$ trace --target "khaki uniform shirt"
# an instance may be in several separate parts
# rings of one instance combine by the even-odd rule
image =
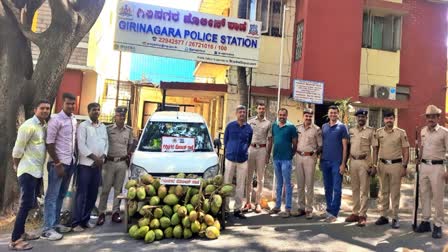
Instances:
[[[252,128],[253,132],[251,144],[267,144],[267,139],[271,137],[272,137],[272,131],[271,129],[272,125],[270,121],[265,118],[261,120],[258,119],[258,117],[252,117],[248,122],[248,123]]]
[[[127,156],[128,152],[128,146],[132,144],[133,144],[133,137],[132,128],[126,125],[121,129],[118,128],[116,124],[112,124],[107,127],[107,131],[109,140],[109,145],[108,156],[113,157],[122,157]]]
[[[371,127],[365,126],[361,128],[357,127],[352,128],[349,130],[350,136],[350,155],[356,156],[367,155],[368,158],[370,158],[371,152],[371,146],[374,146],[376,140],[375,135],[375,130]]]
[[[445,160],[445,155],[448,149],[448,129],[439,125],[437,125],[434,130],[429,130],[426,125],[421,131],[422,149],[422,158],[429,160]]]
[[[410,147],[406,133],[403,129],[398,128],[394,128],[390,131],[386,131],[384,127],[377,130],[376,135],[377,139],[374,146],[379,146],[379,152],[378,157],[383,159],[390,160],[402,158],[402,148]]]
[[[302,152],[312,152],[317,150],[318,148],[322,147],[322,133],[321,129],[317,126],[318,125],[312,124],[306,128],[304,124],[301,124],[297,126],[298,139],[298,144],[297,151]]]

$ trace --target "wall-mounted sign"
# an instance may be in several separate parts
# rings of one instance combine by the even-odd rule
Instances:
[[[261,37],[261,22],[213,15],[190,11],[169,8],[128,1],[119,1],[117,9],[117,18],[115,31],[114,46],[115,50],[199,61],[225,65],[231,65],[249,67],[257,67]]]
[[[324,98],[324,83],[322,82],[311,81],[305,80],[294,80],[293,95],[294,100],[307,103],[318,104],[323,104]]]

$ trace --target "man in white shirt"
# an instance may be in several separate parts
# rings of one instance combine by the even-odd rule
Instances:
[[[108,136],[106,126],[98,120],[100,113],[100,105],[97,103],[92,103],[88,105],[89,119],[80,124],[77,131],[77,141],[79,153],[79,161],[76,182],[76,196],[73,221],[72,223],[73,231],[78,232],[84,231],[84,228],[90,228],[95,226],[89,222],[91,211],[94,208],[98,193],[98,189],[101,181],[101,169],[108,151]]]

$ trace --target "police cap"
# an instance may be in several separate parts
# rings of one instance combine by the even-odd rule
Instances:
[[[362,116],[367,116],[368,115],[368,111],[363,109],[358,109],[355,114],[355,116],[364,115]]]
[[[116,107],[115,111],[116,113],[125,115],[127,112],[127,107],[123,106],[120,106]]]

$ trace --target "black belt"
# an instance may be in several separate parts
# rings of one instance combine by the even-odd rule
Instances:
[[[429,165],[440,165],[444,164],[444,160],[432,160],[422,159],[422,161],[421,159],[422,163]]]
[[[266,144],[251,144],[252,147],[257,148],[263,148],[267,146]]]
[[[297,151],[298,154],[302,156],[313,156],[315,152],[314,151],[310,152],[307,152]]]
[[[351,159],[356,160],[365,160],[367,158],[367,154],[363,154],[365,155],[354,156],[356,155],[350,155],[351,157]]]
[[[119,157],[112,157],[108,156],[105,158],[109,161],[116,162],[124,161],[128,159],[128,157],[127,156]]]
[[[380,158],[380,161],[385,164],[392,164],[401,163],[402,161],[401,157],[400,159],[398,159],[388,160]]]

